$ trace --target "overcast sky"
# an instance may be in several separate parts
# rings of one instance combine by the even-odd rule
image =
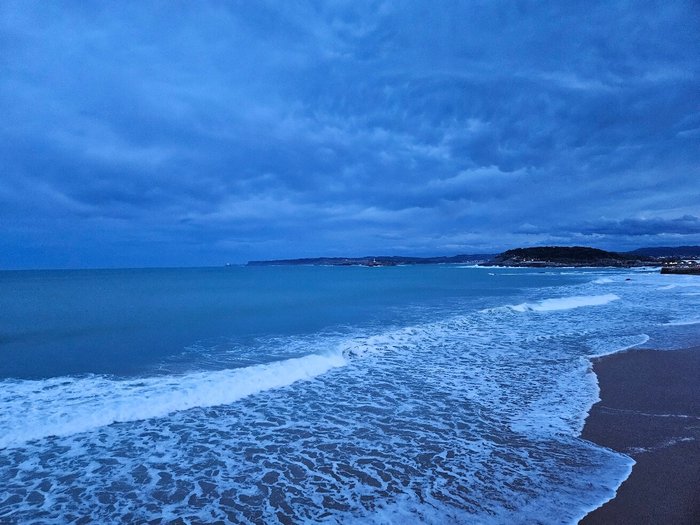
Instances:
[[[491,253],[522,245],[580,244],[612,249],[630,249],[642,246],[700,244],[700,5],[697,1],[561,2],[522,1],[270,2],[34,2],[0,2],[0,268],[184,265],[216,265],[253,259],[326,255]]]

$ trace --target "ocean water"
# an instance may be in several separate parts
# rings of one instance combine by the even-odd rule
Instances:
[[[693,276],[663,276],[654,271],[582,269],[540,270],[439,265],[396,267],[235,267],[214,269],[0,272],[0,523],[572,523],[613,496],[634,465],[632,459],[579,438],[587,412],[599,397],[589,358],[636,346],[674,348],[694,343],[700,330],[700,279]]]

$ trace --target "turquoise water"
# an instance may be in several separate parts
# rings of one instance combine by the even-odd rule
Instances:
[[[633,460],[579,439],[585,415],[598,395],[589,357],[638,345],[683,346],[697,337],[700,282],[691,276],[665,276],[645,271],[495,269],[440,265],[398,267],[245,267],[186,269],[0,272],[0,483],[0,521],[64,523],[84,519],[102,523],[161,522],[297,523],[301,522],[570,523],[609,498],[629,472]]]
[[[245,267],[186,269],[56,271],[0,272],[0,340],[5,358],[0,365],[0,377],[41,378],[70,374],[95,373],[125,376],[142,374],[202,340],[222,337],[241,341],[260,336],[297,336],[327,330],[351,330],[358,326],[386,326],[421,320],[429,309],[440,315],[440,310],[473,302],[477,306],[513,293],[513,282],[494,283],[484,271],[463,272],[448,266],[372,268],[301,267]],[[554,285],[553,278],[543,275],[518,285],[523,288]]]

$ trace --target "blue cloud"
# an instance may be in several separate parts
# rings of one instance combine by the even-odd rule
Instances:
[[[165,264],[216,264],[228,260],[348,253],[444,253],[498,250],[519,244],[585,242],[609,248],[634,248],[637,243],[668,244],[670,234],[682,244],[700,243],[700,234],[692,221],[700,201],[697,90],[700,73],[699,9],[695,2],[590,2],[580,5],[520,1],[454,2],[438,7],[421,2],[239,3],[43,3],[22,1],[0,5],[0,167],[0,221],[3,227],[1,266],[67,266]]]

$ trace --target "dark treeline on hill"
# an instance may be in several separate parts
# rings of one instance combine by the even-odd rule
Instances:
[[[512,266],[530,266],[535,265],[539,266],[566,265],[607,266],[629,266],[640,260],[640,256],[636,256],[587,247],[576,246],[572,247],[556,246],[545,246],[543,247],[520,248],[508,250],[496,256],[492,264]]]
[[[630,258],[622,254],[589,247],[544,246],[546,247],[517,248],[502,253],[499,257],[509,258],[512,257],[529,257],[539,259],[554,260],[594,260],[604,258],[610,258],[618,260],[625,260]]]
[[[695,269],[696,265],[691,261],[683,262],[683,258],[677,254],[682,253],[686,257],[692,257],[692,253],[700,253],[700,247],[661,248],[657,249],[651,248],[641,249],[630,252],[614,252],[588,247],[543,246],[545,247],[520,248],[508,250],[498,255],[483,265],[540,267],[559,266],[621,267],[630,267],[655,265],[667,267],[674,267],[674,273],[680,273],[681,269],[691,266]]]

